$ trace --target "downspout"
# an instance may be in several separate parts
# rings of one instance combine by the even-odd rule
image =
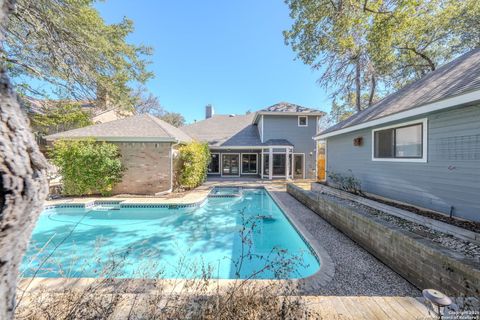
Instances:
[[[172,143],[170,146],[169,156],[170,160],[170,187],[168,190],[155,193],[156,197],[158,195],[162,195],[170,193],[173,191],[173,153],[174,147],[180,145],[180,142],[179,144],[178,141],[176,143]]]

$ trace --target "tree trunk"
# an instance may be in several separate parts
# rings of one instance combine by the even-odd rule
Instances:
[[[376,84],[376,79],[375,74],[372,74],[371,77],[371,86],[370,90],[369,99],[368,107],[369,107],[373,104],[374,94],[375,96]]]
[[[356,73],[355,77],[356,91],[356,108],[357,112],[360,112],[361,110],[361,78],[360,80],[361,74],[360,55],[359,55],[356,60]]]
[[[47,162],[40,152],[32,134],[29,129],[28,122],[21,110],[16,96],[13,90],[3,65],[0,68],[0,319],[14,319],[16,285],[19,267],[33,228],[38,216],[42,209],[44,200],[48,190],[46,176]],[[0,0],[0,24],[4,25],[6,17],[14,9],[14,0]]]

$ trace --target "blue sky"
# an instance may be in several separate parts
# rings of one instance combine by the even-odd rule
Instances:
[[[284,44],[282,32],[291,26],[288,8],[282,0],[200,1],[109,0],[105,2],[100,2],[97,6],[107,23],[119,22],[125,15],[135,22],[135,31],[128,39],[134,43],[152,46],[155,50],[150,68],[157,75],[146,84],[150,91],[159,97],[161,104],[168,110],[182,113],[189,122],[204,119],[204,105],[211,103],[215,108],[216,113],[243,113],[248,110],[254,111],[281,101],[286,101],[327,111],[330,109],[330,102],[324,89],[315,82],[320,76],[320,72],[314,72],[300,61],[294,61],[295,56],[291,49]]]

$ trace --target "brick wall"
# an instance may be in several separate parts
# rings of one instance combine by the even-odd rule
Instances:
[[[348,206],[322,194],[304,190],[292,184],[287,184],[287,192],[360,245],[387,265],[420,289],[433,288],[451,295],[467,295],[476,297],[480,296],[480,264],[472,259],[438,245],[429,240],[418,235],[390,225],[376,217],[369,217],[355,211],[359,209]]]
[[[131,142],[121,142],[116,144],[120,147],[122,158],[122,162],[126,169],[121,183],[114,187],[113,194],[120,194],[124,193],[133,194],[148,194],[152,195],[156,193],[169,190],[171,187],[171,179],[170,175],[171,171],[171,162],[170,157],[171,143]]]

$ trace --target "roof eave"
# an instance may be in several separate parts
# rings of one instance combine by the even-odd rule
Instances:
[[[273,111],[257,111],[252,123],[255,124],[258,122],[257,120],[259,116],[264,115],[281,115],[290,116],[294,115],[303,116],[325,116],[326,114],[327,113],[321,111],[315,112],[293,112]]]
[[[314,140],[319,140],[334,136],[359,130],[383,124],[411,117],[418,116],[425,114],[471,103],[480,102],[480,90],[475,90],[463,94],[436,101],[400,112],[392,114],[388,116],[372,120],[348,127],[325,133],[321,133],[313,137]]]
[[[168,137],[122,137],[100,136],[76,136],[72,137],[64,136],[57,136],[55,137],[49,136],[44,137],[47,141],[64,140],[72,140],[87,139],[92,138],[97,141],[118,142],[163,142],[176,143],[180,142],[179,140],[174,138]]]

